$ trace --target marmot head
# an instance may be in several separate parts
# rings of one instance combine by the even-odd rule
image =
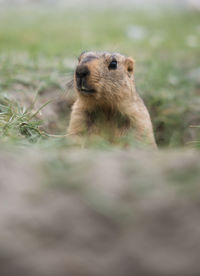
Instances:
[[[74,84],[78,94],[84,97],[92,97],[95,99],[100,99],[113,101],[111,100],[118,97],[123,97],[123,93],[127,94],[128,93],[131,95],[133,91],[134,83],[133,68],[134,70],[134,60],[130,57],[126,57],[118,53],[96,52],[83,52],[79,57],[79,62],[76,68],[74,76]]]

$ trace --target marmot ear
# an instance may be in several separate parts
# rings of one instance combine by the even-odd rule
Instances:
[[[129,57],[125,60],[125,65],[127,69],[128,72],[131,73],[134,71],[134,67],[135,61],[134,62],[133,58]]]

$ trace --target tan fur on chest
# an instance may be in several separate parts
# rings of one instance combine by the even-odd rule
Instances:
[[[89,136],[94,135],[98,135],[103,137],[107,137],[110,141],[115,141],[115,139],[127,134],[130,128],[130,120],[126,115],[122,115],[118,110],[104,109],[100,108],[96,108],[96,109],[97,110],[88,112],[88,111],[85,112],[86,120],[86,131]]]

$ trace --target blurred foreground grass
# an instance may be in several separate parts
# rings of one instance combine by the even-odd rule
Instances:
[[[199,129],[189,127],[200,124],[200,84],[199,80],[200,56],[200,30],[199,13],[193,12],[178,13],[166,12],[148,14],[144,12],[111,10],[103,11],[79,11],[71,10],[60,12],[41,12],[32,11],[2,13],[0,17],[0,91],[2,100],[1,109],[7,105],[3,98],[6,93],[15,106],[14,100],[23,108],[28,101],[30,106],[33,99],[38,91],[38,105],[44,104],[39,97],[45,95],[46,103],[57,91],[56,98],[63,97],[63,93],[68,76],[72,75],[73,69],[76,63],[76,57],[84,50],[97,50],[118,51],[134,57],[136,61],[136,83],[138,91],[143,97],[151,113],[157,141],[160,146],[179,147],[199,139]],[[58,117],[55,116],[53,124],[49,130],[53,132],[66,133],[69,110]],[[13,121],[10,125],[10,131],[15,128],[15,136],[9,134],[10,138],[17,137],[21,139],[22,134]],[[14,108],[6,117],[8,122],[17,115],[18,109]],[[42,117],[44,125],[52,120],[53,114]],[[25,119],[24,123],[37,126],[37,123],[29,122]],[[0,116],[1,121],[6,119],[2,110]],[[8,132],[1,131],[2,136],[8,136]],[[62,116],[62,123],[59,122]]]

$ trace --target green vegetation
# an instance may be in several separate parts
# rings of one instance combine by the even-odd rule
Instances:
[[[59,117],[55,117],[54,125],[46,129],[42,127],[50,122],[51,116],[44,116],[40,122],[37,117],[33,116],[40,106],[52,99],[52,95],[56,92],[56,100],[63,95],[66,80],[73,72],[75,58],[84,50],[118,51],[134,57],[136,61],[136,82],[138,91],[143,97],[151,113],[155,130],[157,141],[160,147],[179,147],[193,145],[193,141],[198,141],[200,137],[200,128],[191,128],[190,125],[200,125],[200,84],[196,71],[200,66],[200,47],[200,35],[199,14],[194,12],[180,13],[174,13],[149,14],[131,11],[119,11],[84,12],[76,11],[56,12],[35,12],[26,11],[22,14],[18,12],[8,12],[0,15],[0,127],[1,141],[20,141],[27,139],[32,143],[48,143],[53,138],[45,136],[41,129],[60,134],[65,134],[69,112],[59,111]],[[34,98],[38,92],[37,108],[33,107]],[[96,147],[104,147],[105,143],[97,143]],[[25,99],[30,96],[28,106]],[[55,143],[61,143],[61,139],[57,139]],[[50,106],[43,107],[44,112]]]

